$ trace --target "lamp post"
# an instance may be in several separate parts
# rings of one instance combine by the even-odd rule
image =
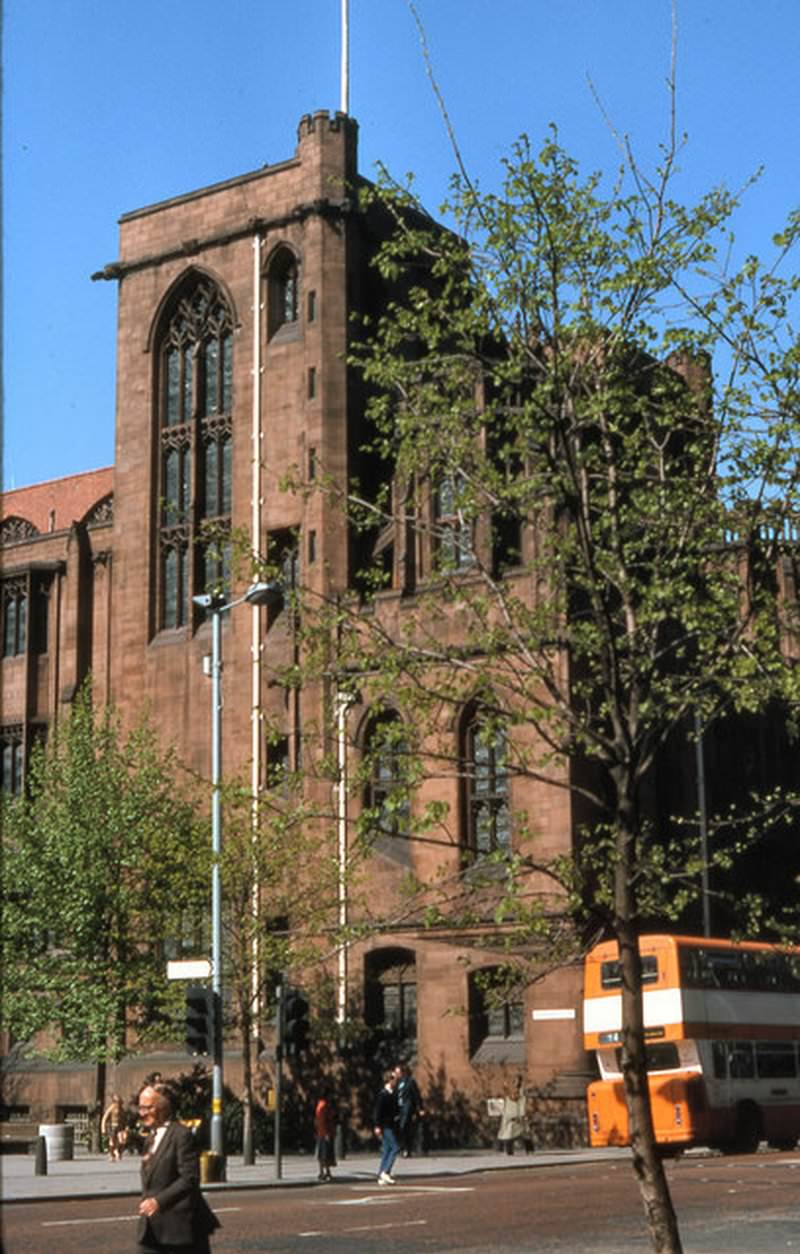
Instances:
[[[228,602],[219,594],[202,594],[192,598],[194,604],[210,613],[212,630],[211,674],[212,686],[211,727],[212,837],[212,890],[211,897],[212,919],[211,954],[213,1002],[214,1006],[212,1093],[210,1139],[210,1150],[224,1160],[223,1083],[221,879],[220,862],[222,842],[221,783],[221,619],[223,614],[242,603],[257,606],[275,604],[282,599],[282,592],[277,582],[254,582],[242,596]]]

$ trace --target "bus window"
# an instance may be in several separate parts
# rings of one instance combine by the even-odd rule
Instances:
[[[745,964],[747,972],[747,987],[759,991],[796,992],[800,991],[800,980],[798,980],[798,962],[796,956],[780,952],[748,952],[745,956]]]
[[[669,1042],[646,1046],[647,1072],[679,1070],[681,1066],[681,1062],[676,1043]],[[615,1050],[617,1071],[622,1073],[622,1061],[621,1050]]]
[[[750,1079],[755,1077],[755,1066],[752,1041],[736,1041],[730,1047],[729,1059],[730,1065],[730,1075],[732,1079]]]
[[[746,983],[742,955],[737,952],[698,947],[691,949],[683,949],[681,955],[681,970],[684,983],[690,986],[705,988],[735,989],[745,987]]]
[[[756,1058],[759,1078],[794,1078],[797,1074],[797,1069],[794,1044],[790,1042],[768,1041],[756,1043]]]
[[[661,1071],[678,1069],[681,1065],[677,1047],[675,1043],[661,1043],[663,1044],[647,1045],[646,1050],[648,1071]]]
[[[747,987],[747,969],[742,954],[710,951],[707,957],[712,976],[712,985],[724,989],[743,989]]]
[[[621,964],[619,960],[604,961],[601,965],[601,987],[606,988],[619,988],[622,982],[621,969]],[[641,960],[642,984],[655,983],[658,978],[657,955],[642,955]]]
[[[727,1047],[725,1043],[721,1041],[712,1041],[712,1048],[713,1071],[715,1079],[727,1079],[727,1060],[728,1056]]]
[[[698,945],[681,945],[679,953],[681,980],[687,987],[749,991],[773,991],[783,993],[800,991],[800,964],[797,956],[771,950],[760,951],[715,948]]]

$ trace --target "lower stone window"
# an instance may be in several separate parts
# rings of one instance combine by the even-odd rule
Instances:
[[[0,789],[4,792],[17,796],[22,791],[24,767],[24,754],[23,731],[21,725],[13,725],[0,728]]]
[[[414,952],[400,949],[385,949],[368,955],[365,964],[365,1020],[368,1025],[396,1042],[415,1042],[417,1029],[417,988],[415,958]]]
[[[469,1031],[471,1060],[475,1064],[523,1064],[525,1060],[524,1017],[524,1003],[521,996],[505,997],[493,988],[498,982],[494,969],[488,968],[472,974],[469,980]]]

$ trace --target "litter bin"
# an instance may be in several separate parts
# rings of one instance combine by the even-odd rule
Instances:
[[[212,1151],[205,1151],[200,1154],[200,1181],[201,1185],[225,1181],[225,1159],[223,1155]]]
[[[39,1124],[39,1135],[45,1138],[48,1162],[71,1161],[74,1156],[74,1128],[72,1124],[62,1123],[58,1124]]]

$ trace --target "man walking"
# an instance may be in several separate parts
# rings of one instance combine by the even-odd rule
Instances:
[[[395,1071],[386,1071],[384,1079],[384,1085],[378,1094],[375,1105],[374,1120],[375,1135],[382,1141],[382,1151],[378,1173],[378,1184],[383,1185],[393,1185],[397,1183],[391,1173],[399,1148],[397,1137],[397,1112],[395,1091],[397,1080]]]
[[[403,1158],[410,1158],[415,1146],[415,1137],[418,1120],[424,1117],[423,1103],[419,1088],[407,1065],[402,1063],[395,1067],[394,1072],[396,1079],[396,1095],[399,1141]]]
[[[148,1134],[141,1170],[143,1196],[139,1206],[136,1254],[209,1254],[209,1234],[220,1225],[200,1193],[198,1156],[192,1132],[173,1118],[170,1100],[163,1091],[153,1086],[146,1086],[139,1096],[139,1114]]]

